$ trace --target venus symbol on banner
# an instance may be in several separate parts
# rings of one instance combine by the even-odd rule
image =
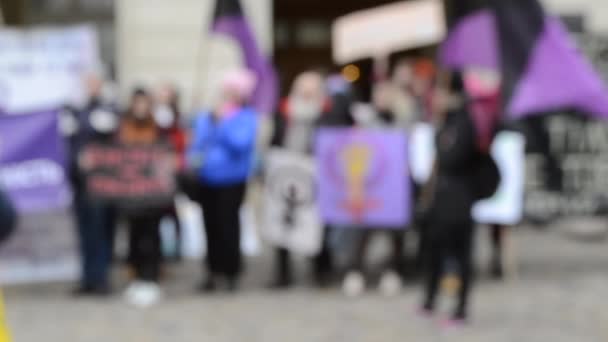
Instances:
[[[317,179],[318,183],[320,211],[325,222],[333,225],[358,227],[359,226],[400,229],[405,227],[409,222],[411,214],[411,206],[409,176],[407,165],[407,141],[405,133],[394,130],[322,129],[317,137],[316,154],[318,165]]]
[[[314,174],[315,165],[311,158],[303,155],[279,149],[275,149],[269,152],[266,162],[265,176],[266,180],[263,193],[264,203],[264,223],[263,237],[272,244],[285,248],[297,253],[309,256],[314,255],[320,251],[323,229],[317,209]]]

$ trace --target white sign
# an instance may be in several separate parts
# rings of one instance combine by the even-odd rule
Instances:
[[[517,225],[521,220],[523,216],[525,169],[525,138],[521,133],[505,131],[497,134],[491,147],[491,153],[500,171],[501,181],[496,193],[492,198],[481,201],[475,204],[472,210],[472,215],[476,222],[486,224]],[[418,124],[414,127],[411,137],[410,160],[411,172],[416,183],[423,184],[430,178],[435,158],[434,128],[428,124]]]
[[[315,180],[315,164],[312,157],[276,149],[269,152],[266,167],[266,180],[263,193],[264,209],[264,221],[262,237],[274,245],[282,247],[299,254],[310,256],[318,254],[322,244],[323,227],[317,207]]]
[[[0,29],[0,98],[0,109],[6,113],[19,114],[59,107],[67,103],[81,101],[84,94],[82,83],[82,79],[85,73],[100,67],[100,62],[97,35],[93,27],[86,26],[57,29],[38,29],[27,31],[11,29]]]
[[[525,138],[521,133],[503,131],[497,135],[491,148],[492,155],[498,166],[501,174],[501,181],[495,195],[491,198],[476,203],[472,211],[473,216],[476,222],[484,224],[488,224],[515,225],[521,222],[523,216],[525,168]]]
[[[422,47],[439,43],[446,35],[445,13],[442,1],[438,0],[415,0],[382,6],[374,9],[357,12],[340,18],[335,21],[333,27],[333,54],[335,62],[339,64],[346,64],[357,60],[385,55],[397,51]]]

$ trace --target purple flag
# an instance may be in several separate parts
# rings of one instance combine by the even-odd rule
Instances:
[[[494,70],[498,70],[499,66],[499,52],[495,18],[490,10],[483,10],[469,16],[469,17],[454,28],[440,49],[440,60],[442,64],[450,68],[459,69],[468,66],[474,66],[486,68]]]
[[[599,118],[608,119],[608,91],[590,63],[576,47],[562,23],[557,18],[546,18],[544,31],[538,40],[534,51],[529,61],[528,67],[514,91],[513,96],[506,111],[514,117],[519,118],[531,113],[568,108],[574,108]]]
[[[329,224],[343,226],[386,228],[402,229],[409,223],[411,216],[411,193],[407,163],[407,144],[405,134],[397,131],[385,130],[322,129],[318,135],[316,145],[318,197],[319,208],[324,221]]]
[[[22,115],[0,115],[0,186],[9,196],[21,212],[35,212],[66,208],[70,204],[71,196],[66,177],[64,146],[57,129],[57,113],[53,111]]]
[[[262,52],[258,45],[248,22],[242,10],[239,0],[217,0],[212,29],[214,33],[224,34],[233,38],[240,46],[243,52],[246,67],[254,72],[257,77],[257,87],[252,98],[252,104],[259,112],[268,114],[275,111],[278,99],[278,83],[276,73],[269,59]]]
[[[458,69],[469,67],[479,67],[497,70],[503,75],[503,102],[505,114],[513,118],[519,118],[548,111],[564,109],[577,109],[597,118],[608,119],[608,91],[588,60],[577,50],[573,41],[559,20],[555,18],[545,16],[540,18],[540,25],[536,25],[535,18],[519,17],[514,15],[518,11],[492,11],[488,9],[478,11],[467,16],[457,23],[442,46],[440,53],[441,63],[449,68]],[[497,15],[502,16],[497,21]],[[514,18],[523,18],[518,21]]]

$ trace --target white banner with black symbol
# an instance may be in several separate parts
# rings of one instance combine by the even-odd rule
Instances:
[[[267,155],[265,171],[265,181],[263,193],[264,206],[263,211],[264,222],[262,232],[262,237],[273,245],[285,248],[295,253],[307,256],[317,255],[321,247],[323,231],[323,225],[321,221],[316,202],[315,165],[313,158],[308,156],[279,149],[273,149]]]

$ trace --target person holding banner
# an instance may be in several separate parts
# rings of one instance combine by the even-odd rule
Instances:
[[[386,233],[389,238],[392,251],[390,259],[387,263],[380,279],[379,288],[382,293],[389,296],[397,294],[402,286],[402,277],[404,260],[405,226],[401,227],[364,227],[358,234],[348,268],[348,272],[343,281],[343,291],[350,296],[360,295],[365,290],[365,259],[369,246],[377,232]],[[374,86],[372,97],[372,106],[361,108],[355,112],[354,116],[357,123],[357,127],[365,129],[389,129],[396,126],[397,119],[393,106],[395,100],[396,90],[392,83],[386,81],[378,83]],[[405,127],[400,131],[405,132]]]
[[[198,115],[192,134],[192,142],[188,152],[188,160],[190,168],[195,170],[199,180],[200,194],[199,202],[202,206],[207,239],[207,276],[198,289],[203,292],[212,292],[217,289],[219,281],[223,281],[229,291],[235,291],[238,286],[238,279],[242,270],[242,259],[240,247],[241,226],[240,217],[240,209],[245,196],[246,185],[253,172],[258,121],[258,113],[248,105],[256,85],[256,78],[251,71],[244,69],[227,72],[221,81],[221,102],[211,113],[205,112]]]
[[[281,105],[279,113],[275,114],[274,133],[270,145],[304,156],[312,155],[315,134],[319,120],[329,108],[329,102],[324,89],[324,79],[320,73],[313,71],[307,71],[297,76],[293,84],[290,94]],[[293,282],[293,275],[290,252],[287,248],[277,247],[275,257],[275,275],[269,286],[272,289],[282,289],[291,286]],[[313,272],[318,283],[322,283],[322,278],[330,271],[331,267],[327,267],[328,262],[323,262],[322,259],[332,259],[328,256],[330,252],[326,237],[321,244],[321,251],[315,256]],[[269,182],[275,181],[268,179]]]
[[[134,271],[135,281],[125,290],[125,297],[128,302],[136,306],[143,307],[151,306],[159,301],[163,295],[159,285],[162,257],[160,231],[159,227],[161,219],[164,213],[162,208],[151,207],[147,208],[140,208],[136,211],[124,211],[130,230],[130,242],[129,261]],[[138,89],[132,94],[130,106],[121,123],[118,135],[118,143],[126,147],[139,146],[148,146],[156,144],[161,140],[161,135],[153,116],[153,99],[144,89]]]
[[[119,121],[115,105],[103,98],[102,94],[104,83],[102,77],[94,72],[85,76],[85,83],[88,94],[88,101],[82,109],[68,108],[61,113],[59,123],[61,132],[67,139],[69,154],[69,172],[75,199],[74,200],[76,224],[78,231],[82,264],[82,273],[79,286],[73,292],[75,296],[107,295],[111,290],[108,277],[112,256],[115,219],[114,210],[109,206],[94,200],[87,191],[84,178],[79,160],[83,148],[91,143],[112,140]]]

